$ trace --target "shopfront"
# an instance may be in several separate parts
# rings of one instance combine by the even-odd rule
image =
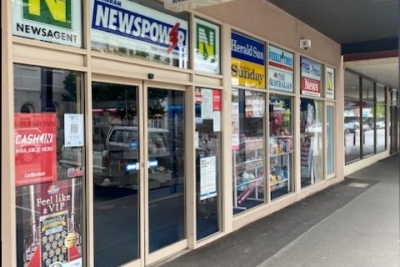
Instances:
[[[246,1],[237,1],[224,9],[221,5],[194,12],[175,13],[166,10],[159,1],[69,1],[59,2],[18,0],[1,6],[6,7],[5,20],[10,33],[5,35],[9,53],[2,50],[3,62],[10,67],[3,72],[3,123],[13,125],[11,133],[2,133],[2,139],[7,140],[2,151],[3,155],[12,155],[10,160],[2,162],[2,177],[11,177],[2,182],[2,206],[8,217],[4,219],[11,257],[5,266],[131,266],[147,266],[186,249],[195,249],[236,230],[245,225],[342,180],[343,150],[338,144],[344,142],[335,132],[342,131],[342,79],[340,46],[302,23],[283,16],[279,18],[265,17],[248,25],[231,20],[231,14],[248,7],[257,13],[264,3],[253,0],[254,6],[249,7]],[[320,52],[306,51],[298,47],[298,26],[304,27]],[[276,22],[281,22],[281,30],[294,35],[285,39],[276,28]],[[279,9],[268,5],[269,14],[273,14]],[[250,12],[242,18],[252,21]],[[322,48],[328,42],[331,48]]]

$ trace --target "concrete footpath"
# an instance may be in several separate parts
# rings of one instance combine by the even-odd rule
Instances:
[[[350,175],[342,182],[249,225],[214,242],[198,249],[187,253],[160,266],[165,267],[204,267],[208,266],[235,267],[339,267],[395,267],[400,266],[399,227],[399,171],[400,161],[399,155],[395,155],[374,164]]]

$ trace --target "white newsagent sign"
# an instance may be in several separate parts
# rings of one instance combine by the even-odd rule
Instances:
[[[187,56],[188,28],[187,22],[183,20],[146,7],[130,1],[122,0],[118,1],[102,0],[92,0],[91,5],[92,9],[91,28],[92,49],[99,50],[112,50],[116,53],[128,54],[133,53],[145,55],[153,55],[161,60],[170,59],[176,59],[182,62],[187,62]]]
[[[67,0],[62,1],[46,0],[14,0],[12,5],[13,35],[54,43],[56,43],[76,47],[82,47],[82,30],[81,1]]]

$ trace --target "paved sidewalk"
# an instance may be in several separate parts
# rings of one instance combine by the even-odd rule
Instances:
[[[249,225],[214,242],[196,250],[187,253],[162,265],[164,267],[203,267],[207,266],[228,267],[331,267],[359,267],[396,267],[400,266],[399,229],[399,154],[383,160],[352,174],[342,182]]]

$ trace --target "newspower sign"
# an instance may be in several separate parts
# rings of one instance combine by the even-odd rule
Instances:
[[[176,12],[186,11],[191,10],[193,9],[207,6],[220,4],[230,2],[235,0],[164,0],[164,7],[169,10]]]

